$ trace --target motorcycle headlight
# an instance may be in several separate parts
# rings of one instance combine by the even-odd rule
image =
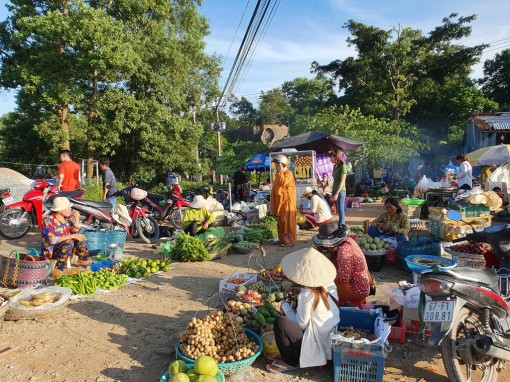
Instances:
[[[419,283],[419,289],[426,294],[431,295],[441,295],[450,294],[451,288],[453,287],[454,283],[439,279],[431,278],[422,278]]]

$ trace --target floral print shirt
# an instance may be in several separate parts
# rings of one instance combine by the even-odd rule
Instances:
[[[410,230],[410,223],[408,217],[402,213],[398,213],[392,217],[388,212],[384,212],[370,224],[374,226],[382,232],[385,233],[398,234],[402,234],[407,235]],[[389,225],[389,229],[385,231],[382,230],[382,226],[385,224]]]
[[[53,251],[54,247],[57,243],[58,237],[65,236],[79,232],[79,228],[75,226],[73,219],[69,219],[64,223],[57,219],[56,214],[52,213],[51,215],[43,219],[42,234],[42,246],[41,251],[42,255],[47,258],[51,258]]]

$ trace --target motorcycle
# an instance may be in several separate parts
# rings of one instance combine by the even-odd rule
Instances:
[[[174,184],[169,192],[165,195],[154,194],[148,193],[146,197],[139,201],[143,206],[147,208],[154,217],[158,220],[164,220],[168,219],[173,226],[178,229],[182,226],[183,210],[189,207],[189,202],[183,198],[181,194],[182,190],[178,184]],[[133,203],[134,201],[131,197],[130,192],[136,186],[129,186],[119,191],[119,195],[123,196],[127,203]]]
[[[32,226],[41,227],[44,215],[50,210],[54,197],[59,196],[70,198],[79,199],[84,195],[84,190],[77,190],[66,192],[58,192],[56,181],[52,179],[37,179],[31,185],[30,190],[26,192],[21,201],[8,203],[5,207],[4,211],[0,213],[0,235],[9,240],[17,239],[21,238],[27,234]],[[12,197],[9,197],[3,201],[12,201]]]
[[[424,322],[431,322],[429,343],[433,345],[440,344],[446,373],[451,381],[462,382],[478,380],[484,382],[496,381],[504,361],[510,361],[510,306],[506,299],[501,295],[498,282],[500,276],[492,269],[486,268],[481,270],[465,267],[459,267],[451,269],[433,268],[422,272],[419,287],[423,294],[421,301]],[[470,233],[464,238],[453,241],[467,240],[471,242],[486,243],[491,244],[492,252],[488,256],[494,255],[502,266],[508,267],[510,256],[510,225],[489,226],[482,231]],[[450,210],[447,214],[448,219],[461,222],[462,216],[458,211]],[[430,301],[425,301],[425,295],[430,297]]]
[[[0,189],[0,212],[4,210],[6,205],[8,205],[14,202],[14,200],[12,196],[10,194],[10,189],[8,188],[4,188],[6,189]]]
[[[112,205],[107,202],[100,202],[88,200],[80,200],[70,199],[73,204],[73,209],[78,211],[83,218],[81,226],[86,229],[114,229],[120,226],[122,229],[126,230],[128,234],[134,237],[140,237],[146,244],[155,243],[159,238],[159,225],[148,209],[144,207],[142,202],[147,196],[147,192],[134,186],[130,191],[129,196],[132,202],[128,207],[122,205],[118,205],[112,209]]]

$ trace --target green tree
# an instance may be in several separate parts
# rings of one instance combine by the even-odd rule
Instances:
[[[499,104],[499,110],[510,110],[510,49],[507,49],[495,55],[494,59],[485,61],[484,66],[484,76],[480,81],[483,92],[493,100]]]
[[[3,53],[0,77],[2,86],[22,89],[19,96],[18,111],[24,118],[5,119],[5,123],[23,120],[26,126],[33,120],[34,130],[41,139],[50,138],[52,149],[74,145],[90,160],[94,157],[106,154],[110,156],[119,175],[141,181],[148,181],[166,169],[196,171],[196,147],[203,130],[189,112],[190,106],[206,107],[218,93],[217,80],[220,71],[218,58],[204,54],[205,44],[203,40],[208,31],[206,19],[197,12],[198,1],[188,0],[92,1],[74,0],[48,1],[14,0],[10,9],[12,13],[0,27],[0,48]],[[61,128],[54,132],[58,122]]]
[[[288,125],[289,121],[289,118],[293,112],[288,99],[284,95],[280,88],[276,88],[265,92],[261,92],[261,99],[259,108],[260,124],[283,124]]]
[[[418,140],[418,129],[404,121],[385,120],[363,115],[359,109],[352,109],[346,105],[345,106],[331,107],[322,110],[314,116],[299,116],[295,122],[300,131],[320,131],[366,142],[364,146],[349,153],[349,161],[372,168],[378,167],[381,162],[387,162],[404,163],[410,156],[417,155],[418,150],[427,147]]]
[[[447,77],[461,75],[467,78],[472,65],[478,62],[480,56],[486,45],[468,47],[452,44],[453,41],[469,36],[471,29],[468,25],[476,16],[460,17],[455,13],[443,19],[443,24],[424,36],[420,30],[400,27],[384,30],[351,20],[343,26],[348,29],[352,36],[347,39],[348,44],[356,47],[359,56],[334,61],[326,65],[320,65],[316,62],[312,63],[312,71],[327,75],[337,82],[340,90],[345,92],[343,101],[347,104],[360,108],[363,113],[398,120],[410,113],[413,107],[419,103],[420,90],[425,91],[437,84],[439,89]]]
[[[230,113],[233,115],[235,121],[236,127],[251,126],[257,123],[258,115],[257,111],[253,104],[244,97],[241,97],[241,99],[237,99],[233,102],[229,108]]]
[[[320,75],[313,79],[301,77],[295,78],[294,80],[285,82],[282,86],[282,92],[288,100],[294,112],[291,118],[291,125],[296,115],[313,115],[322,109],[334,105],[337,101],[337,97],[334,91],[334,84],[332,80],[323,75]]]

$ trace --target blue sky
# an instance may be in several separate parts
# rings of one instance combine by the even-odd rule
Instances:
[[[354,49],[347,46],[346,39],[350,34],[341,26],[350,19],[384,29],[389,29],[400,24],[405,27],[420,29],[425,33],[440,25],[442,18],[454,13],[464,16],[476,14],[478,19],[471,23],[472,35],[460,43],[470,46],[485,43],[495,43],[485,51],[481,62],[490,58],[502,50],[510,47],[510,25],[508,18],[510,7],[510,0],[423,0],[280,0],[278,7],[263,39],[258,44],[242,82],[238,83],[234,93],[239,96],[246,96],[251,102],[256,103],[259,92],[269,90],[297,77],[313,77],[310,73],[310,65],[312,61],[317,61],[321,64],[355,55]],[[223,87],[257,0],[205,0],[199,12],[209,19],[211,33],[206,39],[208,52],[217,54],[225,58],[223,75],[219,85]],[[1,90],[0,95],[0,115],[13,110],[15,106],[13,93]],[[6,19],[5,0],[0,0],[0,19]],[[477,78],[482,75],[482,63],[474,68],[473,77]],[[236,29],[240,23],[239,29],[236,36]]]

